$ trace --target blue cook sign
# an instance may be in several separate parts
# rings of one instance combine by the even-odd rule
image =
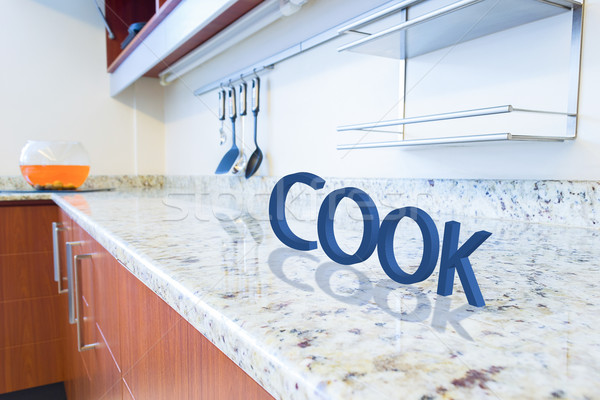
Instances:
[[[415,207],[404,207],[392,211],[380,222],[378,211],[371,197],[362,190],[351,186],[335,190],[326,196],[319,210],[317,224],[318,239],[324,251],[333,261],[345,265],[351,265],[367,260],[377,248],[379,260],[384,271],[393,280],[402,284],[410,284],[420,282],[426,279],[433,273],[438,260],[440,243],[438,231],[431,217],[424,211]],[[485,303],[468,257],[492,234],[485,231],[479,231],[474,234],[459,248],[460,222],[448,221],[445,225],[441,256],[437,294],[445,296],[452,294],[455,270],[457,272],[469,304],[482,308]],[[326,181],[316,175],[304,172],[284,176],[275,186],[270,196],[269,209],[270,222],[275,235],[286,245],[297,250],[307,251],[316,249],[318,245],[316,241],[303,240],[292,232],[285,218],[285,204],[287,195],[291,187],[297,183],[305,184],[316,190],[322,189]],[[423,239],[423,255],[418,269],[412,274],[405,273],[395,260],[393,242],[396,228],[399,222],[406,217],[412,219],[419,226]],[[364,226],[362,239],[358,249],[354,254],[348,254],[339,247],[334,234],[334,218],[337,207],[343,198],[354,200],[361,210]]]

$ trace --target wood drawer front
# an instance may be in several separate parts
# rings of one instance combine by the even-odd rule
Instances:
[[[109,390],[100,397],[101,400],[121,400],[124,398],[123,395],[123,384],[122,379],[119,379]]]
[[[119,264],[119,297],[121,301],[120,315],[121,339],[121,351],[124,385],[124,398],[131,396],[136,399],[188,399],[187,350],[187,339],[182,319],[176,312],[125,268]]]
[[[183,320],[180,319],[169,331],[152,346],[148,350],[123,376],[130,393],[136,399],[153,399],[158,400],[189,399],[188,393],[187,346],[187,339]]]
[[[60,339],[61,335],[60,320],[59,313],[62,308],[60,304],[60,296],[55,296],[6,302],[0,303],[0,318],[2,321],[2,329],[0,329],[0,348],[17,346],[39,342]]]
[[[52,252],[52,222],[56,222],[58,217],[58,211],[56,206],[52,205],[42,205],[38,206],[12,206],[0,207],[0,254],[4,255],[7,254],[41,252]]]
[[[41,342],[8,348],[0,349],[0,394],[28,388],[63,381],[62,360],[63,356],[62,352],[63,344],[61,339],[47,342]]]
[[[188,335],[189,351],[189,359],[190,399],[207,400],[226,400],[233,399],[256,400],[273,400],[272,396],[191,325],[184,321]]]
[[[76,331],[72,334],[70,351],[77,352],[75,357],[80,357],[81,361],[75,359],[72,363],[76,366],[81,364],[85,370],[86,381],[80,371],[75,371],[69,378],[73,380],[69,385],[69,390],[78,393],[85,393],[85,397],[75,397],[75,399],[103,399],[121,392],[120,382],[122,374],[120,367],[119,324],[119,303],[117,283],[117,268],[121,267],[116,260],[84,230],[76,224],[73,224],[70,235],[72,240],[83,242],[72,249],[74,254],[88,254],[92,257],[83,259],[77,264],[79,296],[83,320],[81,324],[82,344],[87,345],[98,343],[92,349],[79,353],[77,349],[77,340]]]
[[[125,268],[122,265],[118,272],[120,308],[119,309],[120,339],[122,371],[125,374],[152,348],[158,344],[161,340],[176,324],[181,318],[176,312]]]
[[[91,387],[91,375],[83,360],[82,354],[78,352],[75,325],[68,325],[68,334],[65,343],[63,355],[66,364],[65,371],[65,388],[68,400],[86,400],[90,399]]]
[[[97,341],[105,344],[116,367],[119,371],[119,379],[121,366],[120,331],[119,310],[121,307],[118,286],[119,271],[122,267],[114,257],[98,243],[94,241],[92,244],[94,263],[94,268],[92,276],[93,281],[92,283],[94,294],[94,316],[97,326],[98,334]]]
[[[0,255],[0,302],[52,296],[57,294],[57,284],[54,280],[53,262],[52,253],[48,252],[39,253]]]
[[[118,386],[118,392],[121,393],[121,389],[120,382],[122,374],[116,363],[113,355],[110,349],[106,344],[102,335],[99,335],[99,343],[98,347],[85,353],[84,358],[92,374],[92,383],[91,387],[92,399],[103,399],[109,398],[115,395]]]

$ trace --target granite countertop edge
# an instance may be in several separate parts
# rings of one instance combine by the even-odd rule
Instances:
[[[202,295],[192,292],[179,283],[176,277],[170,275],[153,261],[133,248],[62,198],[60,194],[45,195],[35,194],[35,199],[51,199],[90,235],[107,250],[127,269],[226,355],[273,396],[278,399],[330,399],[318,389],[319,382],[312,382],[305,376],[296,374],[281,362],[277,355],[267,351],[254,340],[244,333],[243,329],[234,321],[226,317],[202,300]],[[277,373],[286,375],[274,377]],[[279,385],[272,385],[276,381]],[[285,395],[281,392],[283,388]]]
[[[251,377],[277,399],[290,399],[387,398],[375,388],[370,390],[367,397],[356,397],[350,386],[327,387],[328,374],[317,372],[309,372],[295,360],[280,352],[288,350],[257,336],[257,327],[251,334],[241,322],[228,316],[218,308],[218,303],[211,305],[204,297],[204,293],[195,292],[180,271],[161,267],[160,260],[154,260],[134,243],[130,243],[103,225],[103,221],[86,214],[85,210],[71,203],[61,194],[33,193],[29,194],[0,195],[0,201],[35,200],[52,200],[123,265]],[[491,327],[505,315],[511,322],[518,322],[514,329],[529,328],[531,332],[538,332],[535,319],[547,308],[544,298],[561,299],[559,295],[552,292],[557,286],[544,286],[537,282],[541,278],[537,275],[526,275],[533,286],[524,293],[518,293],[520,299],[501,297],[500,293],[511,293],[510,289],[499,285],[494,288],[496,301],[490,303],[485,319],[478,317],[483,325]],[[580,255],[573,255],[572,259],[585,264],[587,273],[593,278],[598,270],[589,255],[598,254],[595,250],[586,251],[590,243],[597,243],[600,236],[595,231],[582,228],[553,228],[560,232],[564,229],[575,232],[572,240],[574,248],[587,257],[582,259]],[[555,327],[564,326],[563,317],[578,310],[566,311],[561,308],[558,313],[544,322],[553,328],[548,335],[560,335],[554,332]],[[511,390],[519,390],[521,382],[514,382],[515,387],[502,385],[502,389],[508,389],[507,398],[521,398],[521,392]],[[505,251],[500,257],[505,257],[504,267],[526,267],[520,259],[510,261]],[[590,365],[584,376],[599,376],[600,368]],[[595,347],[589,356],[596,360],[598,343],[596,339],[588,338]],[[595,301],[588,305],[582,304],[582,310],[592,311],[598,307]],[[588,231],[593,238],[583,246],[577,239],[586,236]],[[553,259],[547,259],[544,252],[535,263],[551,263]],[[532,311],[526,307],[525,299],[532,304],[542,301]],[[565,276],[559,270],[555,276],[561,281]],[[486,382],[482,380],[478,388],[487,390]],[[532,343],[527,338],[530,332],[521,340],[526,344]],[[490,277],[497,279],[495,272],[490,271]],[[488,374],[495,374],[503,368],[496,369]],[[483,331],[482,335],[491,335],[495,333]],[[564,262],[568,262],[568,255],[563,254]],[[534,290],[539,287],[543,288],[540,294]],[[459,392],[464,396],[475,392]],[[512,237],[519,231],[515,230],[508,236]],[[488,257],[495,258],[494,253],[490,251]],[[532,242],[535,250],[539,249],[536,243]],[[535,375],[526,379],[535,381]],[[490,384],[493,388],[494,380],[490,378]],[[592,388],[598,388],[596,384],[590,383]],[[470,374],[470,369],[466,376],[475,379]],[[555,254],[551,248],[547,254]],[[424,392],[427,388],[415,388]],[[485,346],[485,339],[479,346]],[[373,383],[366,378],[365,383]],[[87,194],[81,194],[85,200]],[[550,308],[555,303],[549,302]],[[539,364],[531,364],[537,368]]]

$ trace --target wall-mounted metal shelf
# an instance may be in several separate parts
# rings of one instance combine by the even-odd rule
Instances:
[[[339,126],[338,132],[355,131],[388,132],[402,135],[401,140],[370,143],[346,144],[337,146],[339,150],[366,148],[412,146],[416,145],[511,140],[539,140],[562,141],[576,138],[577,124],[583,6],[580,1],[570,0],[405,0],[363,18],[340,29],[341,33],[361,34],[361,38],[339,47],[337,51],[353,51],[374,55],[405,60],[431,52],[542,19],[568,12],[572,13],[569,71],[569,89],[567,110],[563,112],[552,112],[517,108],[509,105],[376,122]],[[566,119],[565,136],[526,135],[503,133],[428,138],[404,139],[404,133],[388,129],[392,127],[403,127],[412,124],[507,113],[522,112],[551,115],[563,115]],[[396,17],[396,25],[369,34],[369,27],[378,24],[391,16]],[[406,83],[404,87],[406,98]]]
[[[359,131],[393,133],[399,135],[401,140],[378,142],[347,144],[337,146],[337,150],[344,150],[389,147],[398,147],[422,145],[500,141],[516,140],[521,141],[561,141],[575,139],[575,136],[547,136],[504,133],[497,133],[457,136],[416,139],[405,139],[403,131],[394,131],[381,128],[402,127],[406,125],[485,116],[512,113],[530,113],[543,115],[564,117],[568,130],[572,129],[568,127],[575,125],[576,114],[522,109],[507,105],[493,107],[453,112],[448,113],[382,121],[370,123],[342,126],[337,128],[337,132]]]
[[[569,11],[582,5],[576,1],[538,0],[461,0],[407,20],[402,23],[365,37],[340,47],[338,51],[349,50],[368,54],[400,59],[415,57],[429,52],[464,42],[490,34]],[[344,32],[359,31],[361,27],[368,24],[371,20],[364,20],[343,28]],[[422,1],[410,1],[409,5],[416,8]],[[407,7],[399,9],[395,7],[394,12],[401,11]],[[381,12],[376,19],[382,19]],[[478,23],[473,26],[474,20]]]

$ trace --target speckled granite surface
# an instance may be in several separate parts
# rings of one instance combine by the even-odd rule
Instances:
[[[155,175],[92,175],[87,178],[86,182],[82,185],[80,189],[111,189],[152,188],[159,189],[164,186],[165,176]],[[48,191],[36,191],[26,182],[22,176],[0,176],[0,201],[12,201],[36,199],[51,199],[52,193]],[[24,193],[15,193],[9,191],[28,191]]]
[[[323,177],[327,182],[323,190],[316,192],[309,188],[302,188],[296,191],[293,200],[296,204],[309,206],[325,197],[331,190],[347,186],[353,186],[361,188],[371,196],[382,212],[408,205],[418,206],[438,216],[461,216],[480,217],[570,226],[589,227],[600,229],[600,182],[591,181],[480,180],[458,179],[344,179]],[[267,198],[278,178],[270,177],[254,177],[248,181],[232,176],[200,176],[196,177],[184,176],[166,176],[165,187],[173,188],[198,193],[207,193],[214,197],[222,194],[222,200],[230,202],[237,200],[238,208],[243,202],[242,197],[254,196],[257,200]],[[231,194],[237,194],[237,199],[231,199]]]
[[[434,179],[343,179],[326,177],[327,184],[324,190],[316,192],[306,188],[295,188],[292,199],[297,207],[296,216],[301,219],[315,218],[312,214],[313,206],[334,189],[346,186],[355,186],[363,189],[373,198],[382,214],[396,208],[408,205],[418,206],[438,216],[451,217],[465,216],[478,217],[600,229],[600,181],[569,181]],[[82,188],[167,188],[199,197],[211,196],[213,202],[223,202],[238,209],[250,203],[247,211],[254,215],[264,213],[263,209],[257,209],[253,204],[262,204],[268,197],[278,178],[270,177],[254,177],[249,180],[231,176],[195,176],[122,175],[118,176],[90,176]],[[21,176],[0,176],[0,198],[2,189],[31,189]],[[248,198],[254,198],[254,202],[244,202]]]
[[[384,199],[380,214],[393,206],[418,205],[432,214],[440,230],[452,214],[462,223],[461,244],[473,231],[488,230],[494,234],[470,257],[487,305],[484,309],[469,307],[457,281],[454,294],[446,298],[436,295],[437,271],[426,281],[410,286],[396,284],[384,274],[375,255],[364,263],[346,267],[331,263],[320,249],[308,253],[289,250],[274,237],[264,213],[274,179],[261,179],[250,185],[241,184],[237,178],[166,178],[165,189],[141,189],[68,195],[52,195],[53,199],[129,269],[278,399],[456,399],[479,398],[522,399],[558,398],[581,399],[600,398],[600,302],[597,298],[600,280],[600,231],[595,229],[596,207],[596,183],[545,182],[541,200],[527,194],[542,183],[499,182],[489,200],[472,187],[452,194],[452,181],[391,183],[397,197]],[[316,238],[315,218],[320,196],[298,190],[290,196],[289,212],[292,228],[305,238]],[[421,242],[415,227],[408,223],[398,231],[397,259],[405,266],[419,263]],[[361,231],[351,206],[336,218],[336,233],[343,249],[354,251]],[[323,195],[346,184],[361,187],[378,200],[383,181],[328,180]],[[494,202],[510,194],[507,218],[587,226],[580,228],[502,220],[502,207]],[[487,213],[485,205],[489,203],[491,219],[460,217],[458,211],[469,215]],[[49,198],[44,192],[26,198]],[[485,180],[478,189],[491,187],[492,183]],[[525,190],[521,197],[509,190]],[[568,219],[568,209],[578,216]],[[546,206],[550,213],[538,213]]]
[[[163,186],[165,180],[164,176],[158,175],[90,175],[80,189],[105,188],[149,188],[147,187],[160,188]],[[23,177],[19,176],[0,176],[0,190],[32,190],[32,187],[25,181]]]
[[[474,231],[486,229],[494,235],[470,258],[488,306],[479,310],[468,305],[457,281],[454,294],[446,298],[436,295],[437,271],[426,281],[410,286],[395,284],[383,272],[375,255],[362,264],[343,266],[331,263],[320,249],[307,253],[289,250],[275,238],[267,221],[254,219],[248,214],[203,202],[201,197],[171,190],[141,190],[54,196],[58,204],[139,278],[278,399],[463,399],[478,398],[529,399],[552,398],[587,399],[600,398],[600,302],[597,296],[600,284],[600,234],[598,230],[458,217],[462,223],[461,243]],[[413,226],[407,222],[398,233],[397,258],[406,265],[418,264],[421,243]],[[344,229],[336,232],[343,248],[350,250],[359,242],[360,229]],[[289,223],[302,237],[316,238],[316,228],[312,223],[293,221]],[[245,205],[242,209],[266,207],[266,202]],[[435,220],[441,229],[445,220]]]

